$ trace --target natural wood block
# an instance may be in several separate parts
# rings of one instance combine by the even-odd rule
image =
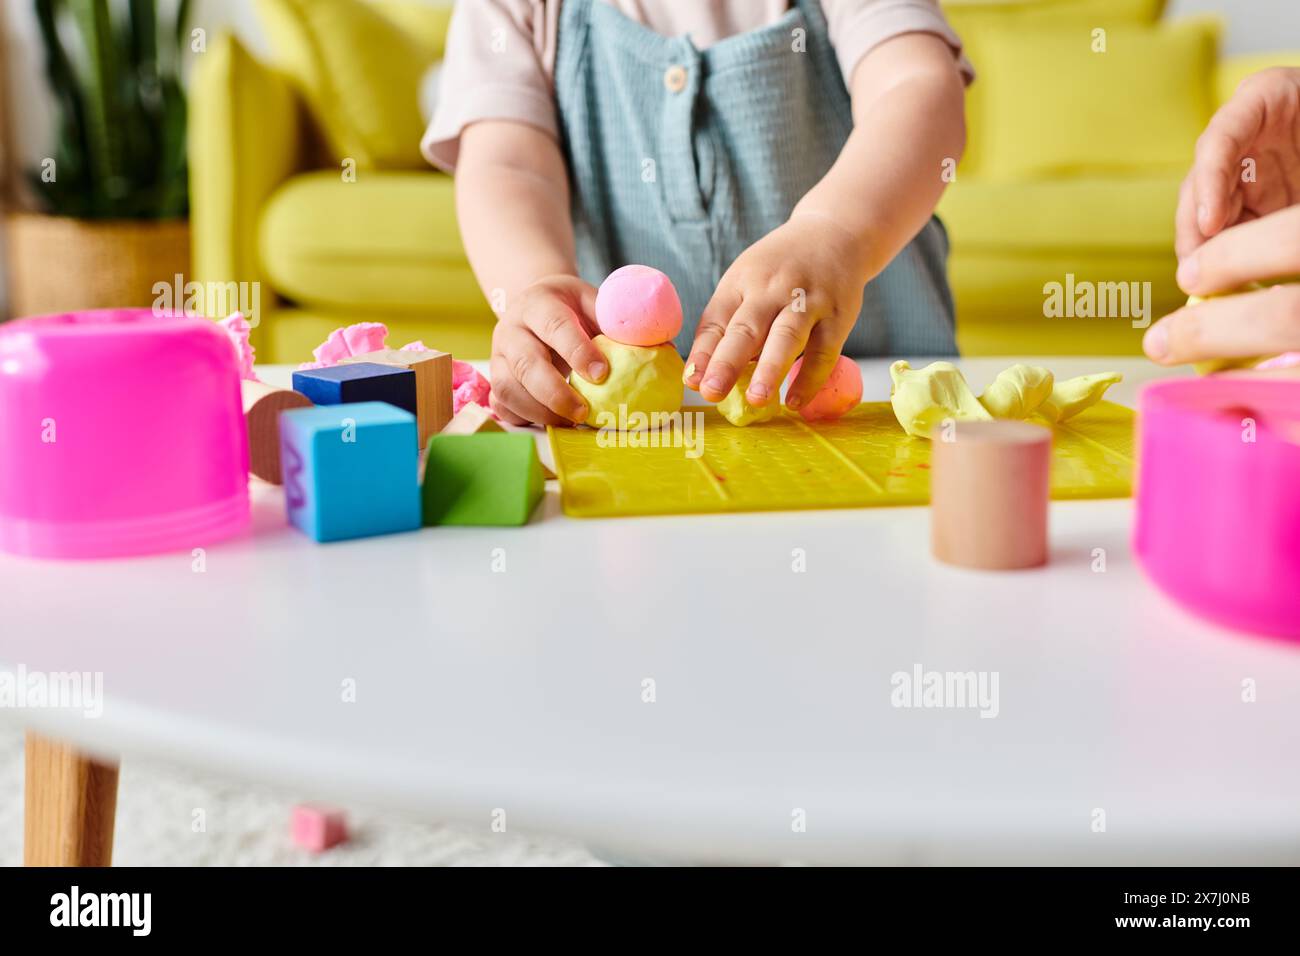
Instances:
[[[505,430],[493,416],[489,410],[475,403],[467,403],[461,409],[443,429],[440,434],[449,435],[457,434],[461,435],[476,434],[483,432],[501,432]],[[539,459],[543,475],[546,480],[554,480],[557,476],[552,469]]]
[[[302,394],[291,390],[246,380],[241,383],[245,417],[248,431],[251,473],[273,484],[282,484],[280,441],[278,421],[280,413],[288,409],[312,406],[312,402]]]
[[[931,458],[931,491],[932,553],[945,563],[977,569],[1006,570],[1044,565],[1048,557],[1048,511],[1052,434],[1047,428],[1023,422],[1000,420],[989,422],[958,422],[937,426],[933,438]]]
[[[493,416],[489,410],[475,403],[468,403],[462,407],[446,425],[440,430],[441,434],[457,434],[462,435],[475,434],[486,431],[493,431],[500,432],[505,430]]]
[[[452,418],[452,357],[449,353],[433,351],[411,351],[395,349],[385,349],[344,359],[342,364],[369,363],[413,370],[416,377],[418,437],[419,447],[424,448],[430,436],[438,434]]]
[[[25,744],[25,818],[24,861],[26,866],[111,866],[119,768],[87,758],[70,748],[29,732]]]

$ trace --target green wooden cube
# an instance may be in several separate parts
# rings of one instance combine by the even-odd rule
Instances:
[[[483,432],[469,435],[440,434],[430,437],[423,486],[423,520],[425,525],[516,526],[526,524],[543,493],[544,479],[533,436],[526,433]]]

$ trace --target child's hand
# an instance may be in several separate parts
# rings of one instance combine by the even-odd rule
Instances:
[[[570,425],[584,421],[590,409],[564,379],[571,369],[594,383],[603,380],[609,370],[603,354],[591,343],[590,334],[597,329],[594,318],[596,288],[576,277],[560,274],[536,281],[514,299],[494,329],[490,370],[492,410],[510,424]]]
[[[759,408],[778,398],[780,385],[797,356],[805,354],[800,374],[787,393],[787,406],[795,410],[808,401],[825,383],[856,320],[861,306],[865,281],[865,252],[859,239],[827,217],[811,213],[798,214],[745,251],[726,272],[702,316],[690,356],[686,384],[716,403],[726,396],[747,364],[758,355],[758,364],[745,398]]]

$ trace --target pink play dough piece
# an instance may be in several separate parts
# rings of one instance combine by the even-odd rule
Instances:
[[[235,312],[223,320],[219,320],[217,324],[223,328],[229,336],[235,349],[241,379],[255,382],[260,381],[253,371],[255,353],[249,339],[251,327],[241,312]]]
[[[863,384],[860,370],[855,362],[841,355],[826,383],[806,405],[797,411],[805,421],[833,420],[841,417],[860,403],[863,392]],[[802,363],[802,357],[793,364],[788,381],[793,382],[799,373]]]
[[[316,362],[300,364],[299,370],[307,370],[331,367],[352,356],[377,351],[384,348],[388,331],[386,326],[381,323],[360,323],[334,330],[322,345],[313,350]]]
[[[291,834],[294,842],[310,852],[319,853],[344,842],[348,839],[345,814],[339,810],[311,805],[297,805],[292,809]]]
[[[485,409],[489,409],[490,387],[489,381],[469,363],[453,360],[452,367],[453,414],[458,413],[466,404],[477,404]],[[422,341],[418,340],[402,347],[402,351],[426,352],[431,350]],[[495,413],[490,413],[495,420]]]
[[[487,379],[467,362],[452,361],[453,414],[458,413],[466,404],[476,404],[489,409],[490,385]]]
[[[619,343],[636,346],[655,346],[671,341],[681,329],[683,321],[682,306],[671,280],[661,271],[642,265],[627,265],[610,274],[599,287],[595,307],[597,322],[602,333]]]

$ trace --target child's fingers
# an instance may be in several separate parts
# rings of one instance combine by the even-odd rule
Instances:
[[[525,426],[531,423],[515,413],[501,401],[497,393],[494,391],[489,394],[489,405],[492,411],[502,420],[509,424],[520,426]]]
[[[604,356],[592,342],[582,324],[579,316],[566,303],[556,301],[547,303],[545,308],[534,309],[526,316],[525,323],[540,340],[553,350],[574,370],[589,381],[595,383],[602,381],[608,372],[608,365]]]
[[[797,313],[788,305],[778,316],[771,329],[763,346],[756,369],[745,397],[753,405],[763,408],[770,400],[778,398],[780,386],[794,361],[806,346],[813,326],[806,312]]]
[[[1180,309],[1156,323],[1145,334],[1143,345],[1148,356],[1161,364],[1172,365],[1217,358],[1243,358],[1258,355],[1270,355],[1300,349],[1300,286],[1276,286],[1266,290],[1214,299]]]
[[[725,333],[709,360],[700,388],[701,395],[710,401],[720,401],[728,394],[747,365],[759,352],[777,313],[781,310],[761,298],[745,299],[727,324]]]
[[[688,361],[684,384],[694,389],[698,389],[715,349],[723,337],[729,320],[741,303],[741,297],[738,293],[720,286],[702,313]]]
[[[823,322],[816,325],[811,331],[798,375],[787,390],[786,406],[796,411],[812,399],[827,381],[840,355],[842,340],[837,340],[829,325]]]
[[[515,377],[535,400],[569,423],[582,423],[586,418],[589,411],[587,404],[565,380],[552,363],[550,354],[540,347],[521,352],[512,358],[511,369]]]
[[[498,354],[493,356],[491,363],[491,389],[498,401],[516,415],[531,423],[554,425],[570,425],[574,421],[543,405],[517,375],[526,368],[517,359]]]

